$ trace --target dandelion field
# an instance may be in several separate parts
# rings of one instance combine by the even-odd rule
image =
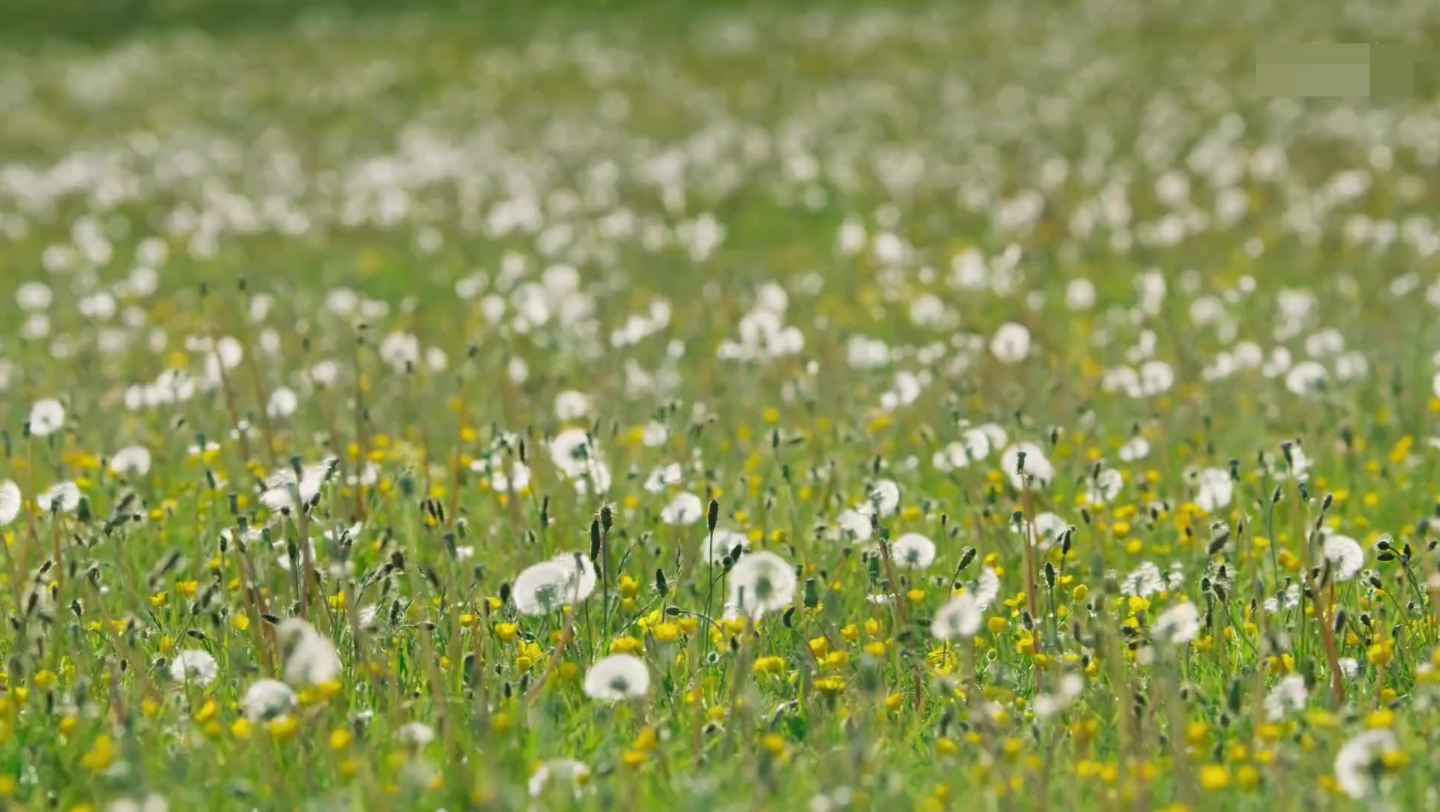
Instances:
[[[676,7],[339,14],[334,8],[252,27],[143,26],[108,39],[0,38],[0,592],[0,807],[25,810],[354,809],[1434,809],[1440,688],[1439,327],[1440,100],[1429,65],[1401,98],[1269,98],[1254,89],[1254,48],[1266,41],[1418,42],[1437,25],[1430,5],[1087,2]]]

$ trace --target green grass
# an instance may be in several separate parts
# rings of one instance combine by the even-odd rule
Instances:
[[[1252,88],[1256,43],[1319,40],[1420,42],[1435,22],[1421,2],[1374,19],[1292,3],[1116,3],[934,4],[550,4],[543,8],[205,3],[17,7],[0,62],[0,476],[22,494],[4,528],[0,804],[15,809],[125,809],[153,794],[174,809],[1162,809],[1428,808],[1436,767],[1436,420],[1435,101],[1431,84],[1414,98],[1268,100]],[[595,586],[571,608],[526,615],[512,588],[529,566],[594,550]],[[762,550],[795,568],[796,589],[751,624],[723,614]],[[650,682],[642,697],[612,704],[584,690],[590,666],[615,652],[640,657]],[[304,515],[278,510],[279,475],[335,458]],[[604,492],[552,447],[586,430],[609,470]],[[734,345],[772,325],[804,335],[796,353],[734,359]],[[289,712],[247,713],[246,691],[273,677],[297,694]],[[540,763],[583,762],[587,779],[528,790]],[[712,531],[734,531],[751,551],[712,567],[703,556]],[[173,678],[175,657],[198,649],[215,661],[205,685]],[[187,397],[145,405],[145,388],[180,371],[195,385]],[[1019,323],[1032,339],[1023,359],[1006,359],[991,343]],[[984,427],[994,446],[969,465],[943,464]],[[116,452],[138,446],[152,456],[144,473],[111,470]],[[934,542],[933,563],[904,568],[913,533]],[[38,497],[71,482],[80,502],[48,513]],[[211,347],[222,338],[243,351],[221,377]],[[860,514],[889,484],[899,493],[872,525]],[[1067,540],[1030,544],[1020,525],[1067,531]],[[47,398],[64,405],[58,431],[38,425]],[[1030,442],[1025,481],[1004,450]],[[714,247],[692,239],[712,218],[725,232]],[[1347,198],[1345,173],[1364,169],[1369,185]],[[1301,386],[1310,361],[1326,374],[1323,388]],[[365,304],[337,313],[341,288]],[[282,389],[296,408],[266,411]],[[957,614],[979,628],[945,633]]]

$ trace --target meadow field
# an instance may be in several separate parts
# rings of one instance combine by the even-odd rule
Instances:
[[[15,0],[0,49],[0,809],[75,812],[197,810],[1415,810],[1440,808],[1440,84],[1424,59],[1406,93],[1301,97],[1271,94],[1257,83],[1257,50],[1275,42],[1393,43],[1433,50],[1440,12],[1432,3],[1119,0],[483,4],[98,0],[91,9]]]

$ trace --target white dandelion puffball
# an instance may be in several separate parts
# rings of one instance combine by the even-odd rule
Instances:
[[[1167,584],[1158,567],[1153,563],[1148,561],[1143,563],[1135,570],[1125,577],[1121,585],[1121,595],[1148,598],[1157,593],[1166,589]]]
[[[0,484],[0,526],[8,525],[17,518],[23,505],[22,492],[15,482],[7,480]]]
[[[572,390],[560,392],[555,401],[555,408],[557,419],[564,421],[577,420],[583,418],[590,412],[591,406],[590,398],[586,394]]]
[[[1012,529],[1018,532],[1033,533],[1033,537],[1025,539],[1042,551],[1047,551],[1058,541],[1060,537],[1069,527],[1068,523],[1058,515],[1052,512],[1046,511],[1036,515],[1032,521],[1028,523],[1022,522],[1017,525],[1012,525]]]
[[[1267,718],[1270,722],[1278,722],[1290,713],[1302,711],[1306,708],[1308,697],[1304,676],[1297,674],[1292,674],[1284,677],[1271,689],[1264,702]]]
[[[570,583],[571,571],[552,560],[530,566],[521,572],[512,585],[512,597],[518,610],[525,615],[543,615],[555,610],[565,604],[566,585]]]
[[[1234,484],[1227,469],[1215,468],[1207,468],[1198,473],[1198,491],[1195,498],[1195,504],[1207,513],[1212,513],[1229,505],[1233,497]]]
[[[997,331],[990,344],[991,353],[1001,362],[1007,364],[1015,364],[1024,360],[1030,352],[1031,336],[1029,329],[1018,323],[1012,322],[1001,326]]]
[[[983,617],[984,611],[979,605],[974,595],[968,592],[955,596],[936,613],[931,625],[932,634],[940,640],[953,641],[971,637],[979,631]]]
[[[729,574],[730,586],[730,598],[727,606],[728,612],[738,615],[746,614],[757,620],[767,612],[782,610],[790,605],[794,597],[798,579],[791,565],[778,555],[767,551],[744,555],[735,565]]]
[[[749,550],[750,544],[748,536],[743,533],[729,529],[717,528],[712,536],[706,536],[702,548],[702,559],[708,564],[719,564],[738,546],[742,552]]]
[[[598,582],[598,574],[591,559],[585,554],[577,552],[560,553],[552,560],[566,569],[573,588],[567,594],[572,596],[574,604],[582,601],[589,597],[593,592]]]
[[[396,737],[402,743],[414,747],[422,747],[435,739],[435,731],[430,726],[420,722],[414,721],[404,724],[397,730]]]
[[[1313,361],[1304,361],[1294,366],[1286,373],[1285,384],[1287,388],[1291,393],[1302,397],[1316,394],[1323,388],[1328,373],[1320,363]]]
[[[1398,743],[1394,733],[1389,728],[1365,731],[1348,742],[1338,752],[1335,763],[1335,777],[1341,789],[1353,799],[1363,799],[1374,790],[1375,776],[1374,762],[1385,754],[1398,749]]]
[[[1008,442],[1008,435],[1004,428],[995,423],[987,423],[977,426],[975,430],[980,432],[987,438],[990,449],[996,449],[1005,447]]]
[[[566,759],[552,759],[541,764],[532,775],[527,784],[528,793],[533,798],[539,797],[551,782],[567,782],[572,786],[577,797],[590,776],[590,769],[582,762]]]
[[[178,653],[170,664],[170,675],[175,682],[188,683],[200,687],[208,686],[218,676],[218,662],[209,652],[199,649],[190,649]]]
[[[669,428],[665,424],[652,420],[644,428],[642,435],[642,444],[648,447],[658,447],[664,445],[669,438],[670,434]]]
[[[571,477],[579,476],[584,471],[586,460],[596,458],[597,452],[587,432],[583,429],[571,428],[561,432],[552,439],[550,445],[552,460],[557,467]]]
[[[583,496],[593,490],[598,494],[611,490],[611,467],[598,459],[592,459],[586,467],[585,471],[575,477],[575,493]]]
[[[936,556],[936,548],[934,543],[926,536],[916,533],[908,533],[903,535],[892,544],[890,552],[894,564],[901,567],[920,570],[927,568],[932,564]]]
[[[1008,476],[1013,487],[1018,490],[1023,489],[1027,480],[1038,487],[1046,487],[1054,479],[1055,469],[1038,445],[1027,442],[1021,442],[1007,448],[1001,455],[1000,464],[1003,472]],[[1024,477],[1018,471],[1020,455],[1024,452]]]
[[[1125,462],[1133,462],[1145,459],[1150,454],[1150,444],[1144,437],[1135,436],[1119,448],[1118,457]]]
[[[532,472],[526,464],[518,460],[509,461],[507,470],[507,459],[497,454],[490,457],[471,461],[470,470],[485,476],[492,491],[499,493],[520,493],[529,487]]]
[[[943,449],[934,453],[931,463],[938,469],[945,471],[965,467],[974,462],[982,461],[990,453],[992,442],[987,432],[978,428],[965,430],[960,441],[952,442]]]
[[[606,657],[594,663],[586,673],[583,686],[585,693],[593,699],[612,702],[642,698],[648,693],[650,678],[648,668],[642,660],[632,655],[618,654]]]
[[[329,457],[316,464],[304,467],[298,480],[292,468],[283,468],[276,471],[266,480],[260,498],[261,503],[270,511],[283,511],[295,508],[295,492],[297,491],[302,505],[308,505],[319,496],[322,486],[328,481],[338,465],[338,458]]]
[[[36,505],[43,513],[49,513],[56,510],[67,513],[73,512],[78,508],[82,495],[76,483],[67,481],[53,485],[36,496]]]
[[[671,463],[667,465],[655,467],[648,476],[644,484],[645,491],[652,493],[662,493],[667,486],[677,484],[682,480],[683,470],[679,463]]]
[[[599,450],[584,429],[572,428],[559,433],[550,443],[551,458],[557,469],[566,477],[574,481],[577,492],[582,494],[592,490],[596,493],[603,493],[609,489],[611,482],[610,470]]]
[[[1070,281],[1066,288],[1066,306],[1073,311],[1082,311],[1089,310],[1094,305],[1096,298],[1096,291],[1094,285],[1090,280],[1083,278],[1075,278]]]
[[[848,509],[841,513],[837,520],[837,526],[843,535],[847,535],[858,541],[865,541],[869,539],[872,533],[871,514],[853,509]]]
[[[151,793],[142,799],[128,798],[116,799],[105,806],[105,812],[168,812],[169,808],[168,801],[159,794]]]
[[[1308,481],[1310,468],[1314,465],[1297,440],[1294,444],[1289,446],[1288,460],[1286,466],[1277,466],[1278,470],[1274,472],[1277,479],[1284,480],[1292,474],[1297,481]]]
[[[45,398],[34,402],[29,417],[30,431],[33,436],[47,436],[61,429],[65,423],[66,415],[65,409],[58,399],[51,398]]]
[[[31,312],[49,309],[53,299],[52,291],[45,283],[36,281],[27,281],[19,286],[16,290],[16,303],[23,310]]]
[[[1000,583],[998,573],[992,568],[987,566],[983,568],[979,577],[973,594],[976,605],[981,612],[985,611],[999,595]]]
[[[109,803],[105,808],[105,812],[168,812],[169,808],[168,801],[162,796],[153,792],[140,801],[134,798],[120,798]]]
[[[687,526],[693,524],[701,518],[705,511],[705,506],[698,496],[689,492],[683,492],[678,494],[661,510],[660,517],[663,522],[669,525],[676,525]]]
[[[879,480],[868,489],[866,503],[874,509],[881,517],[893,514],[898,509],[900,501],[900,488],[893,480]]]
[[[271,418],[285,418],[291,416],[297,411],[299,404],[298,396],[290,389],[286,387],[280,387],[271,392],[266,405],[266,415]]]
[[[1350,580],[1356,576],[1364,566],[1365,556],[1363,549],[1355,539],[1342,535],[1332,534],[1325,538],[1323,546],[1323,554],[1331,566],[1336,581],[1343,582]]]
[[[1120,493],[1124,485],[1123,476],[1117,469],[1104,469],[1088,484],[1086,497],[1088,502],[1092,504],[1107,504],[1115,499]]]
[[[129,446],[116,452],[109,461],[109,470],[114,474],[122,476],[127,475],[144,476],[150,471],[152,460],[150,452],[144,446]]]
[[[1153,360],[1147,362],[1140,367],[1138,374],[1140,381],[1141,395],[1150,396],[1161,394],[1169,390],[1173,386],[1175,375],[1169,364],[1163,361]]]
[[[1162,613],[1157,617],[1153,628],[1156,635],[1174,645],[1186,645],[1198,636],[1201,626],[1201,618],[1197,607],[1193,603],[1183,602]]]
[[[545,615],[567,605],[575,605],[585,600],[594,590],[596,579],[593,563],[585,556],[576,554],[563,554],[551,560],[533,565],[522,571],[512,584],[511,593],[517,610],[526,615]]]
[[[257,722],[287,715],[295,709],[297,701],[294,691],[285,683],[272,679],[262,679],[249,686],[241,702],[242,708],[249,722]]]
[[[344,670],[335,645],[304,620],[297,618],[288,618],[279,625],[277,633],[286,653],[284,667],[285,681],[298,685],[323,683],[337,679]]]

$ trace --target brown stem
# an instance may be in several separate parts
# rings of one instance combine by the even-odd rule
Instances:
[[[305,504],[297,504],[296,523],[302,565],[301,582],[298,598],[300,605],[300,618],[308,620],[309,607],[316,577],[313,559],[310,548],[308,511]]]
[[[262,629],[263,621],[262,617],[267,611],[254,580],[247,553],[242,550],[238,558],[240,563],[243,593],[250,611],[253,616],[249,625],[253,643],[259,654],[266,673],[272,676],[276,674],[274,658]]]
[[[1323,605],[1322,601],[1317,599],[1313,602],[1330,671],[1332,694],[1337,707],[1343,706],[1345,701],[1345,693],[1334,635],[1334,629],[1329,617],[1328,606]],[[1321,593],[1306,571],[1305,580],[1312,594],[1318,599]]]

